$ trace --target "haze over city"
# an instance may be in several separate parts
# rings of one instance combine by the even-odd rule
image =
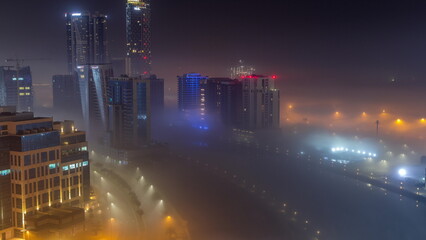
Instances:
[[[296,239],[359,240],[412,240],[425,238],[426,109],[424,105],[426,85],[426,33],[426,3],[418,1],[348,1],[326,0],[322,1],[182,0],[66,0],[12,1],[6,0],[0,9],[0,167],[0,239],[57,240],[85,239],[202,240]]]

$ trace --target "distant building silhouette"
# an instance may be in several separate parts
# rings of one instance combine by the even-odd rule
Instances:
[[[53,108],[55,113],[59,113],[66,118],[70,119],[81,118],[81,103],[79,86],[78,79],[76,74],[69,75],[54,75],[52,78],[53,102]]]
[[[33,101],[34,97],[33,94],[33,90],[32,77],[30,67],[21,67],[18,72],[15,67],[6,66],[4,67],[0,67],[0,106],[16,106],[18,111],[26,111],[28,112],[33,110]]]
[[[151,112],[153,116],[151,117],[157,121],[158,121],[162,114],[164,110],[164,79],[159,78],[158,79],[156,75],[151,75],[149,79],[150,81],[150,94]]]

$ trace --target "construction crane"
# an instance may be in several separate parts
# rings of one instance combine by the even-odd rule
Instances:
[[[16,66],[16,75],[17,93],[18,93],[17,100],[17,108],[21,107],[20,106],[19,90],[19,86],[20,70],[23,65],[24,62],[27,61],[44,61],[49,60],[51,59],[43,58],[24,59],[22,58],[10,58],[5,60],[6,63],[14,62],[16,63],[15,68]]]

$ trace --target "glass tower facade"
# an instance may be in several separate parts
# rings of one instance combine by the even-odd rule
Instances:
[[[209,78],[197,73],[189,73],[182,76],[178,76],[178,107],[180,111],[199,109],[203,107],[204,103],[203,104],[204,95],[203,90],[204,82]]]
[[[97,138],[102,136],[106,132],[107,120],[107,80],[114,75],[111,66],[107,64],[105,65],[90,65],[78,66],[79,89],[81,100],[82,112],[85,128],[89,130],[89,138],[93,137]]]
[[[151,58],[151,13],[150,0],[127,0],[126,9],[126,29],[127,51],[127,59],[130,66],[130,76],[137,76],[141,75],[148,76],[150,75],[152,59]]]
[[[67,43],[67,50],[68,70],[70,74],[74,74],[78,65],[98,64],[108,63],[109,59],[107,47],[107,16],[102,14],[78,13],[65,13],[66,21]]]
[[[54,75],[52,79],[53,99],[53,105],[55,113],[59,113],[62,116],[67,119],[80,119],[81,111],[81,107],[79,90],[77,78],[78,77],[74,74],[70,75]]]
[[[151,120],[150,87],[150,79],[134,78],[122,77],[120,78],[111,78],[108,85],[109,115],[109,130],[111,134],[111,142],[114,147],[121,148],[130,148],[139,146],[141,144],[147,143],[150,139]]]
[[[17,111],[25,111],[29,112],[33,110],[33,91],[31,70],[30,67],[23,67],[19,69],[19,73],[14,67],[0,67],[0,106],[17,106]]]

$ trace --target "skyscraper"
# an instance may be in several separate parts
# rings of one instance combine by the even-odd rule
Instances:
[[[92,14],[88,12],[84,13],[65,13],[66,20],[67,42],[67,52],[68,68],[69,74],[74,74],[78,65],[101,64],[109,63],[109,59],[107,45],[107,16],[102,14]]]
[[[38,219],[40,223],[45,224],[47,220],[41,220],[35,216],[46,215],[51,209],[62,205],[69,206],[82,206],[89,188],[89,166],[87,150],[87,143],[84,136],[84,132],[80,132],[75,129],[72,122],[54,123],[52,118],[35,117],[32,112],[17,113],[15,107],[0,107],[0,212],[0,231],[2,239],[8,239],[12,237],[23,238],[23,233],[27,228],[27,219],[33,218]],[[59,216],[63,216],[64,211],[60,211]],[[81,208],[79,212],[85,211]]]
[[[275,76],[270,77],[258,75],[252,75],[246,76],[242,79],[242,105],[243,109],[242,116],[242,126],[246,129],[256,129],[279,128],[280,124],[280,91],[275,88]]]
[[[111,66],[107,64],[103,65],[89,65],[77,66],[79,87],[81,100],[82,112],[85,129],[88,129],[89,139],[94,139],[98,140],[103,137],[106,132],[107,128],[107,82],[109,78],[113,76],[113,72]]]
[[[242,118],[242,82],[236,79],[229,81],[222,81],[220,87],[220,111],[222,123],[226,126],[241,128]]]
[[[109,111],[109,131],[111,135],[111,143],[113,147],[127,149],[137,148],[150,141],[151,125],[150,80],[141,77],[135,78],[131,78],[127,77],[111,78],[109,81],[108,87]]]
[[[228,78],[210,78],[205,81],[205,101],[206,111],[209,113],[216,113],[220,112],[221,106],[221,94],[222,84],[225,83],[229,82],[233,82],[233,80]]]
[[[178,107],[180,111],[192,110],[197,109],[195,110],[205,109],[205,96],[204,89],[205,81],[209,78],[197,73],[189,73],[182,76],[178,76]]]
[[[130,76],[136,76],[140,75],[149,76],[151,69],[151,13],[150,0],[127,0],[126,7],[126,28],[127,50],[127,64],[130,65]]]
[[[53,106],[55,113],[60,113],[64,118],[69,119],[73,119],[80,118],[81,112],[81,108],[79,86],[77,76],[75,73],[70,75],[54,75],[52,79],[53,101]]]
[[[33,107],[33,92],[32,77],[30,67],[20,67],[19,72],[13,67],[7,66],[5,67],[0,67],[0,106],[17,106],[18,111],[32,111]]]
[[[164,107],[164,79],[157,78],[157,76],[155,75],[151,75],[149,79],[150,81],[150,85],[151,105],[151,109],[153,114],[158,115],[163,111]]]

